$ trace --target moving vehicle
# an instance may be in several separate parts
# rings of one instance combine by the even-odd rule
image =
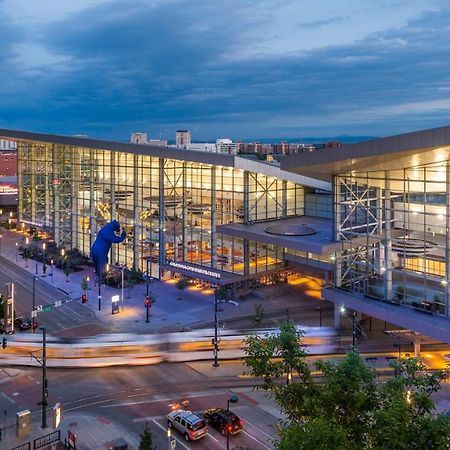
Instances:
[[[207,426],[203,420],[197,415],[190,411],[184,410],[175,410],[167,415],[168,421],[168,428],[173,428],[177,430],[182,433],[186,441],[197,440],[203,437],[207,434]]]
[[[243,423],[241,419],[235,414],[231,411],[227,411],[226,409],[218,408],[213,408],[205,411],[204,416],[205,422],[215,428],[225,437],[228,433],[233,435],[239,433],[243,428]]]
[[[24,316],[20,316],[15,318],[14,323],[15,327],[20,330],[24,330],[31,329],[32,327],[32,322],[30,318]]]

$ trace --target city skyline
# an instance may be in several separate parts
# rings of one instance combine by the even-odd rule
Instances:
[[[2,127],[65,134],[87,134],[93,137],[125,140],[132,131],[147,131],[151,138],[173,139],[176,128],[189,128],[197,141],[228,137],[234,140],[265,139],[286,139],[306,136],[329,137],[338,135],[381,136],[446,125],[450,106],[447,53],[449,45],[448,18],[450,10],[443,1],[360,2],[348,0],[336,5],[332,2],[252,1],[205,2],[114,0],[67,2],[0,1],[1,19],[2,105],[0,123]]]

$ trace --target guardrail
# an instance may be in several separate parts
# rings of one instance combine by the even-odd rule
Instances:
[[[61,430],[56,430],[56,431],[40,437],[28,442],[15,447],[9,450],[37,450],[46,446],[53,443],[61,441]]]

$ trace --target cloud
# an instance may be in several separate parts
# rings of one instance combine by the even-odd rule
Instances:
[[[194,139],[266,137],[286,137],[316,134],[388,134],[447,123],[448,112],[447,91],[449,85],[450,10],[439,1],[396,1],[390,14],[386,14],[387,0],[378,3],[344,0],[338,3],[322,0],[314,9],[311,2],[238,0],[217,1],[185,0],[106,0],[99,2],[85,0],[76,6],[60,6],[50,18],[32,9],[26,17],[24,30],[12,15],[6,25],[15,29],[13,35],[0,29],[0,61],[8,61],[3,83],[0,87],[4,110],[0,116],[0,126],[73,134],[84,133],[100,137],[124,139],[134,130],[148,130],[151,135],[173,138],[175,129],[185,126],[195,130]],[[357,21],[361,22],[353,31],[347,29]],[[23,9],[30,1],[20,0],[19,5]],[[52,2],[43,2],[43,11]],[[32,26],[45,21],[45,27]]]

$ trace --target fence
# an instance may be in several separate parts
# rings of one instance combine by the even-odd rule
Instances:
[[[12,450],[37,450],[55,442],[60,442],[61,432],[62,431],[58,430],[38,438],[31,442],[29,442],[13,448]]]

